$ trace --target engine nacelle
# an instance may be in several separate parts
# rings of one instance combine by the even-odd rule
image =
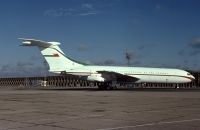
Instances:
[[[104,82],[106,79],[101,76],[102,75],[97,74],[93,74],[89,76],[87,76],[87,80],[90,81]]]

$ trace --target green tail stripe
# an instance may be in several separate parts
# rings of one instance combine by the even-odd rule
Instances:
[[[53,55],[42,55],[45,57],[56,57]]]

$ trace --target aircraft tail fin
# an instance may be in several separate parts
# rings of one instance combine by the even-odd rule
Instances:
[[[49,71],[52,72],[62,72],[68,69],[71,69],[85,65],[84,63],[81,63],[70,58],[66,56],[62,50],[61,50],[59,46],[61,44],[58,42],[49,42],[38,40],[32,39],[18,38],[22,40],[22,45],[20,46],[34,46],[38,47],[48,64],[49,66]]]

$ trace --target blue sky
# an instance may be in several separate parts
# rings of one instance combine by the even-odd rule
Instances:
[[[1,57],[0,69],[1,71],[0,76],[19,75],[28,74],[43,73],[42,69],[44,69],[43,60],[37,48],[27,48],[19,46],[20,42],[17,38],[22,37],[39,39],[47,41],[58,41],[62,43],[61,47],[66,54],[77,60],[94,64],[115,65],[126,65],[127,61],[125,57],[125,51],[129,52],[131,56],[131,66],[161,67],[180,68],[194,70],[200,70],[200,15],[199,0],[112,0],[41,0],[1,0],[0,7],[0,35],[1,47],[0,51]]]

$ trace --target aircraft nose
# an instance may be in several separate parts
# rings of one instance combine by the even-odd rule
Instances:
[[[191,75],[192,81],[196,80],[195,79],[195,77]]]

